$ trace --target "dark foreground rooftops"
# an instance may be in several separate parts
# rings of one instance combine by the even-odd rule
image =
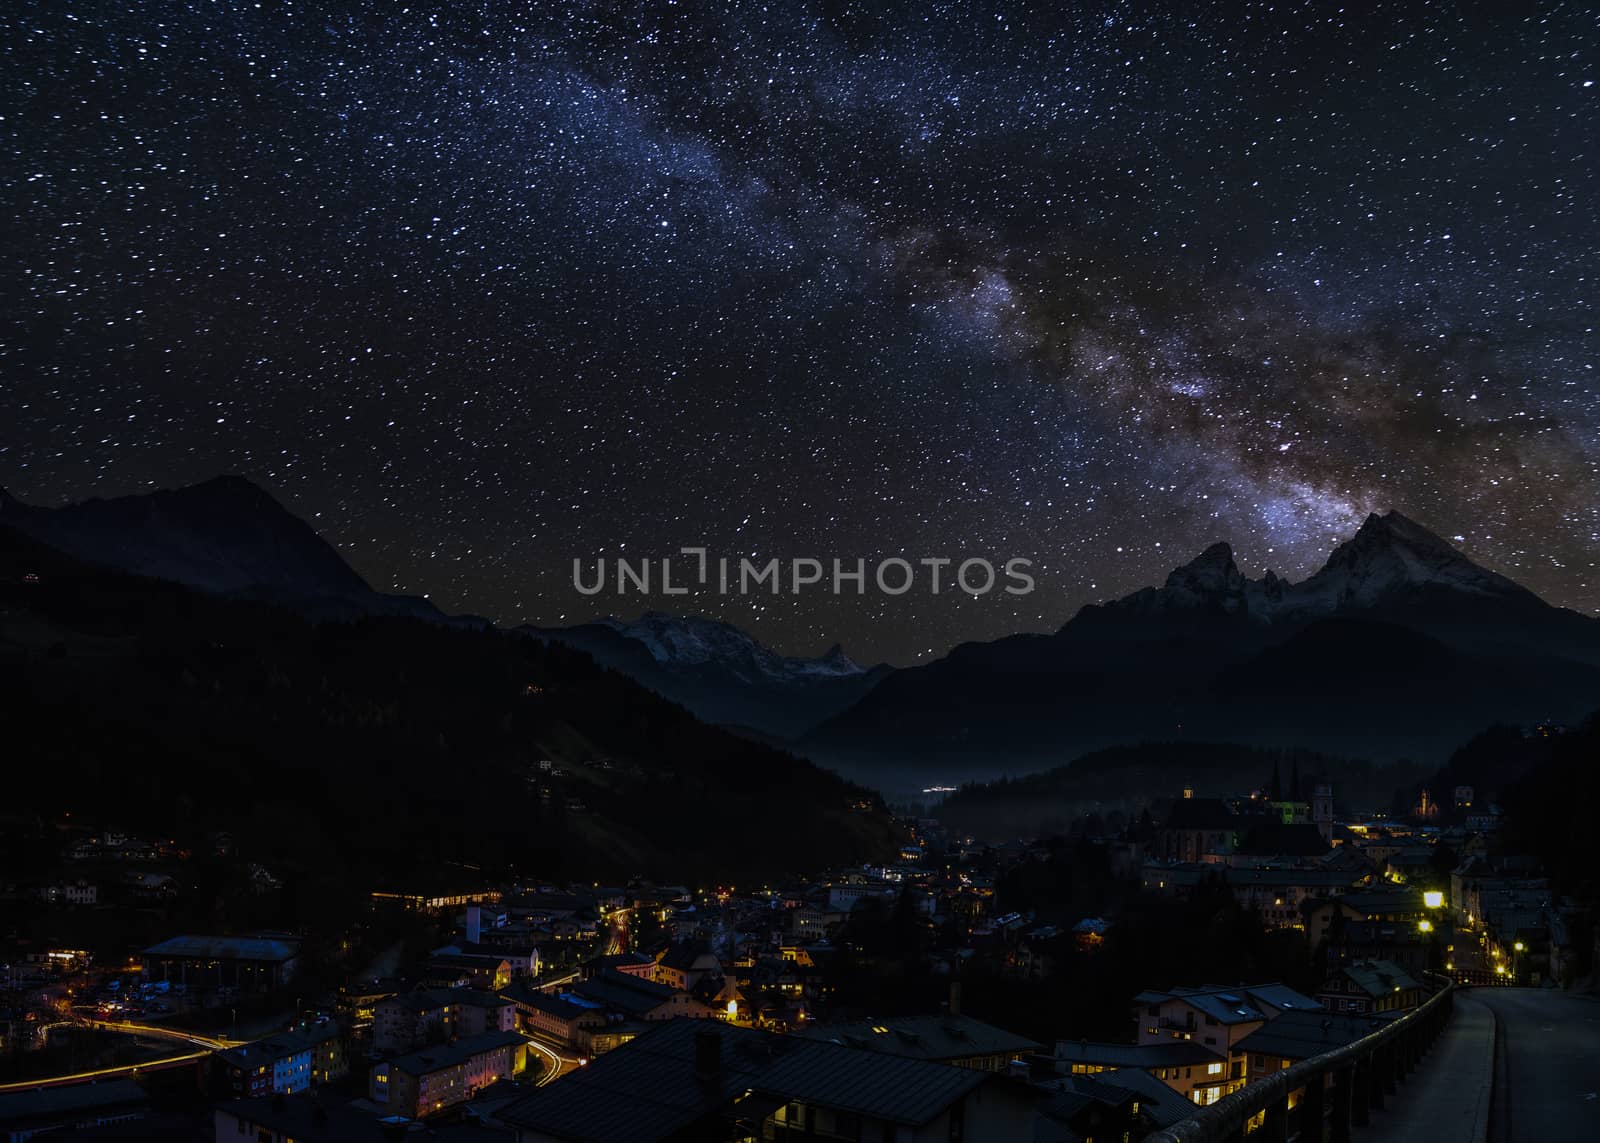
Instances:
[[[683,1019],[667,1022],[503,1111],[502,1120],[545,1136],[584,1143],[621,1143],[664,1138],[709,1119],[745,1119],[753,1127],[776,1108],[793,1099],[906,1126],[925,1124],[982,1084],[1007,1082],[990,1073],[857,1050],[821,1041],[784,1036],[700,1020]]]
[[[1257,1054],[1295,1060],[1303,1060],[1350,1044],[1381,1028],[1388,1020],[1405,1014],[1398,1012],[1377,1017],[1303,1011],[1286,1012],[1245,1037],[1235,1045],[1235,1052]]]
[[[1019,1055],[1038,1051],[1040,1044],[965,1015],[929,1015],[906,1017],[891,1017],[854,1023],[810,1025],[800,1034],[808,1038],[828,1041],[850,1047],[919,1059],[942,1061],[1003,1054]]]
[[[1224,1058],[1221,1054],[1193,1040],[1173,1040],[1147,1044],[1061,1040],[1057,1042],[1056,1059],[1069,1064],[1097,1065],[1102,1067],[1143,1069],[1200,1065],[1215,1062]]]
[[[198,935],[181,935],[145,949],[146,956],[189,959],[226,960],[244,960],[266,962],[285,962],[297,956],[298,941],[288,938],[209,936]]]

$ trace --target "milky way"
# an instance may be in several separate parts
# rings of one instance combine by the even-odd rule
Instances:
[[[1134,6],[750,4],[642,6],[72,4],[54,0],[0,11],[4,341],[0,346],[0,482],[24,499],[53,503],[244,472],[314,523],[375,584],[510,621],[553,623],[669,605],[732,620],[787,651],[814,651],[839,638],[860,658],[907,662],[964,640],[1055,627],[1083,603],[1154,582],[1215,539],[1231,539],[1246,570],[1304,576],[1370,511],[1397,507],[1562,606],[1600,611],[1600,419],[1592,309],[1600,282],[1600,26],[1579,4],[1491,16],[1411,3],[1368,18],[1328,5],[1230,5],[1180,17]],[[570,586],[574,557],[667,555],[686,544],[733,556],[1032,558],[1034,594],[583,599]]]

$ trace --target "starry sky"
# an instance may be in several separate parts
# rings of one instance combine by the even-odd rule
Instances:
[[[1559,605],[1600,612],[1600,391],[1594,304],[1600,292],[1600,16],[1578,3],[1487,7],[1405,3],[1373,16],[1322,3],[1200,5],[771,3],[535,4],[13,2],[0,7],[0,486],[44,504],[245,473],[315,524],[372,583],[511,622],[562,623],[668,605],[734,621],[785,652],[816,653],[837,639],[862,661],[914,662],[964,640],[1058,627],[1079,605],[1153,583],[1216,539],[1231,540],[1246,571],[1305,576],[1371,511],[1398,508]],[[687,544],[735,557],[1028,557],[1039,587],[1029,595],[580,597],[571,586],[573,558],[664,556]]]

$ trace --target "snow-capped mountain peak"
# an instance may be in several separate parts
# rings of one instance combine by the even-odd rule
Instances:
[[[863,675],[864,669],[852,661],[837,643],[820,658],[810,659],[780,655],[735,626],[703,616],[677,616],[650,610],[631,622],[610,615],[595,622],[644,645],[656,662],[678,666],[713,664],[729,668],[746,677],[785,681]]]
[[[1317,605],[1331,609],[1370,605],[1396,590],[1433,585],[1478,595],[1503,596],[1532,596],[1525,589],[1505,577],[1478,566],[1447,541],[1398,512],[1391,511],[1382,516],[1370,515],[1352,538],[1336,547],[1323,568],[1293,590],[1298,606]]]
[[[1305,618],[1376,605],[1397,594],[1426,587],[1443,588],[1474,595],[1534,600],[1538,597],[1506,578],[1477,565],[1447,541],[1397,511],[1371,515],[1351,538],[1336,547],[1322,568],[1302,582],[1294,583],[1269,570],[1261,579],[1249,579],[1238,568],[1229,544],[1216,542],[1190,562],[1172,571],[1161,589],[1144,588],[1114,603],[1112,608],[1154,615],[1203,612],[1245,616],[1254,621],[1272,622],[1285,617]]]

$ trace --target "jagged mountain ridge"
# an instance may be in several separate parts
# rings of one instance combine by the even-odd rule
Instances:
[[[1371,514],[1351,539],[1338,545],[1320,570],[1297,584],[1268,571],[1259,579],[1248,579],[1237,567],[1230,544],[1214,543],[1189,563],[1171,572],[1162,588],[1146,588],[1103,606],[1141,611],[1208,609],[1264,622],[1329,615],[1343,610],[1379,606],[1392,594],[1433,585],[1464,593],[1541,604],[1535,595],[1513,581],[1477,565],[1444,540],[1394,510],[1383,516]]]
[[[1549,605],[1511,580],[1477,565],[1440,537],[1397,512],[1371,516],[1313,575],[1296,584],[1269,572],[1254,580],[1241,573],[1227,544],[1214,544],[1155,587],[1082,609],[1056,633],[961,645],[936,662],[897,672],[850,709],[817,728],[800,743],[812,756],[888,789],[930,779],[948,781],[1049,768],[1087,751],[1155,738],[1206,738],[1276,746],[1297,746],[1354,756],[1435,760],[1490,721],[1518,724],[1579,719],[1600,701],[1600,621]]]

